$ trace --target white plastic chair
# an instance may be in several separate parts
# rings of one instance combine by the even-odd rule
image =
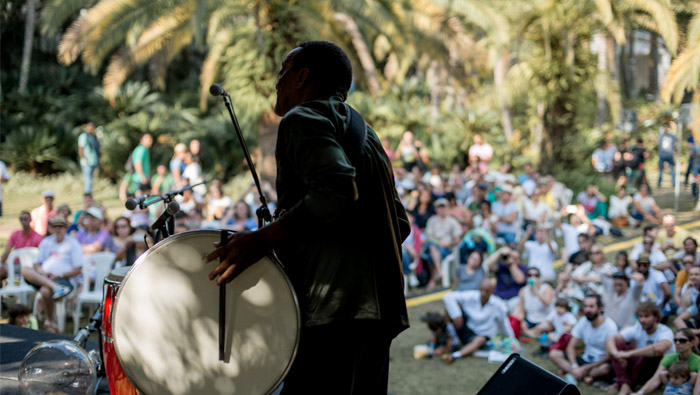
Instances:
[[[111,252],[99,252],[87,255],[84,258],[82,274],[82,288],[80,293],[78,294],[73,316],[74,326],[74,334],[77,334],[82,313],[82,308],[84,304],[101,304],[103,297],[103,283],[104,279],[109,273],[115,258],[115,254]],[[91,278],[93,281],[93,290],[90,289]]]
[[[31,267],[38,252],[37,247],[25,247],[27,248],[14,249],[9,255],[6,264],[8,275],[7,283],[0,290],[0,295],[16,295],[21,304],[29,305],[29,298],[37,291],[31,285],[27,284],[23,276],[16,271],[15,262],[18,258],[21,266],[26,266]],[[0,303],[0,315],[2,312],[2,307]]]
[[[458,243],[453,249],[451,253],[444,258],[441,263],[442,284],[443,288],[450,288],[452,282],[453,272],[452,267],[458,267],[460,259],[460,243]]]

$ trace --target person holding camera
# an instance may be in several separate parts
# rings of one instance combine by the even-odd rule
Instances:
[[[496,281],[494,295],[502,300],[508,307],[509,312],[514,311],[517,306],[519,301],[518,296],[519,291],[525,284],[527,279],[526,274],[528,269],[520,262],[520,252],[514,249],[504,246],[491,255],[486,261],[490,273],[496,277]]]

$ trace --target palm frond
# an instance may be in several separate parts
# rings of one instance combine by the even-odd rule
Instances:
[[[95,0],[50,0],[44,4],[40,16],[40,30],[43,35],[52,35],[58,32],[59,28],[72,16],[81,9],[90,5]]]
[[[641,11],[646,13],[654,20],[656,27],[654,30],[662,37],[669,52],[674,56],[677,52],[679,41],[678,27],[676,21],[675,15],[671,9],[664,0],[621,0],[621,7],[633,11]]]
[[[700,89],[700,39],[692,43],[689,42],[687,47],[673,61],[664,79],[661,89],[661,96],[662,100],[668,103],[673,102],[679,103],[684,95],[686,90],[695,90]]]

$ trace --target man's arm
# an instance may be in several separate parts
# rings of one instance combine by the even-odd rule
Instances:
[[[5,263],[9,255],[12,250],[12,246],[8,243],[8,244],[5,249],[0,258],[0,264]]]
[[[497,273],[499,266],[499,262],[503,255],[504,255],[511,250],[506,246],[500,248],[492,254],[486,259],[486,264],[489,269],[492,273]]]
[[[572,366],[576,366],[578,365],[576,359],[576,348],[579,342],[579,339],[573,336],[572,336],[566,348],[566,355],[569,362]]]
[[[622,351],[618,351],[618,358],[628,358],[637,356],[642,357],[659,357],[663,355],[671,346],[671,341],[665,339],[658,342],[641,348],[637,348],[633,350]]]
[[[671,296],[671,291],[668,282],[662,282],[661,285],[663,292],[664,296],[663,303],[660,305],[662,306],[666,304],[669,300]]]

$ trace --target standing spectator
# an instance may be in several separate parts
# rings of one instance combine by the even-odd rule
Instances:
[[[676,226],[675,216],[671,214],[663,215],[662,224],[662,229],[660,229],[656,239],[656,241],[667,258],[672,259],[675,254],[679,251],[682,251],[684,246],[684,241],[690,236],[689,232]]]
[[[443,358],[449,363],[456,359],[470,355],[484,346],[489,339],[500,333],[505,336],[513,338],[514,334],[507,315],[507,307],[499,300],[493,297],[494,286],[490,279],[484,279],[481,283],[478,291],[469,291],[451,292],[443,296],[445,307],[460,338],[465,346],[461,349]]]
[[[37,288],[41,294],[41,304],[46,316],[45,329],[49,331],[56,331],[56,326],[54,322],[54,301],[68,295],[77,284],[77,277],[82,273],[83,253],[80,244],[72,237],[66,236],[67,222],[61,217],[52,217],[48,222],[52,234],[44,239],[39,245],[34,267],[22,267],[21,272],[27,282]]]
[[[139,145],[132,151],[131,160],[134,172],[131,176],[130,183],[137,188],[141,185],[149,184],[150,176],[150,155],[149,150],[153,143],[153,138],[149,133],[145,133],[141,136]]]
[[[166,165],[158,165],[156,173],[151,179],[151,183],[152,193],[157,195],[161,195],[171,191],[175,189],[175,183],[174,179],[167,169]]]
[[[524,173],[518,176],[517,179],[517,183],[521,185],[526,181],[529,180],[533,180],[534,182],[534,168],[532,164],[528,162],[524,164],[523,169]]]
[[[506,247],[502,247],[490,256],[486,261],[489,271],[496,276],[495,290],[494,294],[506,304],[509,312],[514,311],[519,301],[519,290],[525,285],[527,278],[526,279],[527,270],[525,266],[520,263],[520,251]]]
[[[613,226],[620,228],[627,227],[630,223],[629,207],[632,202],[632,197],[628,194],[625,186],[620,186],[616,195],[611,195],[610,200],[610,205],[608,211],[608,218]]]
[[[434,204],[436,212],[428,221],[426,225],[426,238],[427,242],[423,252],[427,255],[426,260],[431,264],[429,268],[431,275],[427,285],[429,290],[434,288],[436,281],[440,280],[441,276],[440,270],[442,261],[460,241],[462,234],[462,228],[458,221],[452,217],[447,215],[447,201],[440,197]]]
[[[78,230],[75,235],[76,240],[81,244],[84,255],[103,251],[111,244],[111,237],[107,231],[103,227],[103,221],[104,217],[101,209],[97,207],[91,207],[86,210],[83,222],[83,229]]]
[[[541,275],[542,281],[552,282],[555,280],[554,263],[558,247],[556,242],[550,239],[549,230],[541,226],[537,227],[534,241],[528,240],[535,228],[529,225],[528,229],[520,242],[520,249],[525,251],[525,253],[528,257],[528,267],[535,267],[539,269]]]
[[[606,339],[606,348],[611,358],[611,363],[618,382],[609,387],[610,392],[617,392],[624,395],[631,394],[635,385],[641,385],[651,378],[664,355],[675,353],[673,332],[667,326],[660,323],[662,316],[657,306],[652,302],[644,302],[639,304],[636,310],[638,322],[632,326],[623,329],[618,333]]]
[[[493,149],[491,145],[484,142],[482,137],[480,134],[476,134],[473,139],[473,145],[471,145],[468,151],[470,165],[475,166],[482,174],[486,174],[488,171],[488,167],[493,155]]]
[[[6,164],[2,161],[0,161],[0,216],[1,218],[3,214],[2,205],[3,198],[2,193],[2,184],[8,182],[10,177],[7,171]]]
[[[627,177],[626,173],[627,169],[627,158],[631,158],[631,154],[629,152],[629,139],[623,139],[619,146],[619,148],[614,155],[613,160],[613,168],[612,173],[613,177],[616,181],[616,188],[619,188],[627,183]]]
[[[402,136],[401,140],[399,143],[395,152],[399,155],[403,168],[410,172],[417,165],[419,158],[419,154],[414,142],[413,137],[413,133],[410,131],[405,131]]]
[[[92,193],[93,177],[95,170],[99,167],[100,151],[100,144],[95,134],[95,125],[90,121],[85,128],[85,132],[79,135],[78,144],[78,150],[83,178],[84,184],[84,193]]]
[[[699,179],[700,173],[700,145],[696,144],[692,136],[691,135],[688,139],[689,163],[685,178],[685,185],[687,186],[688,182],[688,178],[691,173],[693,177],[692,182],[692,190],[691,195],[694,199],[698,197],[698,188],[697,184]]]
[[[31,228],[39,234],[43,236],[47,235],[48,225],[48,219],[56,215],[56,211],[53,206],[54,196],[53,191],[47,190],[42,193],[42,198],[43,204],[31,211]]]
[[[597,295],[591,295],[584,298],[583,309],[585,317],[580,318],[572,330],[570,340],[564,353],[558,349],[554,349],[549,352],[549,356],[553,363],[566,373],[566,381],[576,385],[578,380],[583,380],[590,385],[598,377],[606,376],[611,372],[611,368],[605,347],[607,338],[616,334],[618,329],[613,320],[603,315],[604,308],[601,297]],[[585,345],[583,356],[577,356],[577,346],[581,340]]]
[[[21,229],[13,232],[10,237],[6,247],[0,258],[0,281],[8,276],[4,264],[14,264],[14,262],[5,262],[13,249],[18,249],[28,247],[38,247],[43,237],[33,230],[31,229],[30,224],[31,218],[30,213],[26,211],[22,211],[19,216],[19,218]]]
[[[185,179],[189,185],[195,185],[203,182],[202,170],[199,162],[194,159],[195,157],[190,153],[185,153],[185,161],[186,167],[182,174],[183,179]],[[202,203],[207,190],[206,185],[202,184],[196,186],[192,189],[195,199],[198,203]]]
[[[501,187],[501,191],[498,197],[499,200],[494,203],[492,208],[494,213],[498,218],[496,226],[496,237],[503,238],[507,244],[511,244],[515,243],[517,231],[517,221],[519,214],[519,209],[516,203],[511,200],[512,196],[512,187],[507,184]]]
[[[638,138],[635,145],[631,150],[631,155],[630,160],[627,161],[627,165],[629,169],[628,180],[628,186],[632,186],[634,188],[638,188],[643,184],[648,184],[648,180],[646,179],[645,164],[645,159],[649,157],[649,154],[644,146],[644,141],[642,138]]]
[[[623,272],[615,272],[612,277],[607,274],[603,274],[601,278],[604,289],[604,293],[602,294],[607,316],[611,318],[616,323],[619,328],[625,328],[634,324],[635,320],[635,311],[642,294],[645,278],[639,273],[633,273],[631,279]]]
[[[190,141],[189,146],[189,151],[192,156],[194,161],[196,162],[200,162],[202,157],[201,148],[201,144],[199,140],[198,139],[194,139]]]
[[[662,214],[660,209],[656,203],[654,198],[649,195],[649,188],[647,184],[641,184],[638,191],[633,198],[633,209],[630,215],[637,220],[642,221],[646,221],[656,225],[660,224],[662,219]]]
[[[672,180],[672,186],[675,186],[674,157],[676,147],[675,146],[675,135],[671,134],[668,122],[662,125],[661,132],[657,139],[659,154],[659,175],[657,185],[660,189],[665,163],[668,163],[670,173]]]
[[[172,176],[175,183],[175,188],[179,189],[186,186],[186,182],[182,178],[182,173],[184,172],[186,165],[184,161],[187,153],[187,149],[186,145],[182,143],[178,143],[174,148],[174,153],[169,165],[170,172]]]

